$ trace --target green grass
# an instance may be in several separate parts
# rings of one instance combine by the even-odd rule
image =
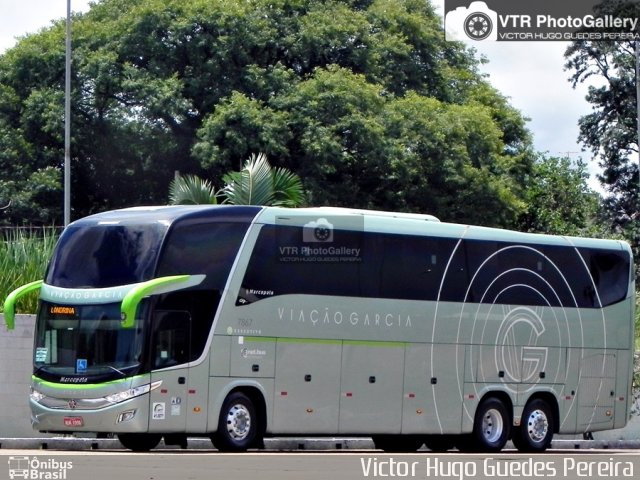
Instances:
[[[26,232],[21,230],[13,231],[0,238],[0,312],[2,308],[2,304],[7,295],[16,288],[32,281],[42,279],[49,261],[58,236],[55,229],[49,228],[45,228],[36,231]],[[17,313],[36,313],[38,298],[38,292],[36,291],[22,298],[17,305]]]

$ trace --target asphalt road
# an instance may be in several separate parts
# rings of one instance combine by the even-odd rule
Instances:
[[[419,454],[387,454],[369,451],[320,452],[269,452],[234,454],[222,454],[215,451],[166,450],[145,454],[133,453],[126,451],[43,451],[1,449],[0,454],[0,478],[17,478],[67,480],[255,480],[347,480],[370,478],[430,478],[464,480],[496,478],[556,478],[560,479],[609,478],[637,478],[640,474],[640,450],[626,450],[554,451],[539,455],[526,455],[506,452],[494,455],[444,454],[423,453]]]

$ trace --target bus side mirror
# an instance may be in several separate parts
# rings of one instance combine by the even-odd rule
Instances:
[[[184,289],[200,284],[205,279],[206,275],[202,274],[198,275],[179,275],[156,278],[139,284],[127,293],[123,299],[121,305],[121,324],[123,328],[131,328],[134,326],[137,307],[144,297],[162,294]]]
[[[20,287],[11,292],[7,297],[4,303],[4,319],[8,330],[13,330],[15,327],[15,307],[19,298],[31,292],[40,288],[43,284],[43,280],[39,280],[27,284]]]

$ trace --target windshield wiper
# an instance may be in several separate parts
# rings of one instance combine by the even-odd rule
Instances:
[[[118,373],[124,377],[127,375],[122,371],[110,365],[106,365],[106,367]]]
[[[108,368],[118,373],[124,377],[128,376],[127,375],[123,370],[128,370],[139,366],[140,364],[139,362],[125,367],[122,367],[122,370],[117,368],[110,365],[104,365]]]

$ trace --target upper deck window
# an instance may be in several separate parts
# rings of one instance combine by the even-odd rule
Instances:
[[[152,278],[159,250],[167,227],[161,223],[151,223],[134,225],[110,225],[70,226],[63,233],[50,264],[46,277],[46,284],[68,288],[103,288],[140,282]]]

